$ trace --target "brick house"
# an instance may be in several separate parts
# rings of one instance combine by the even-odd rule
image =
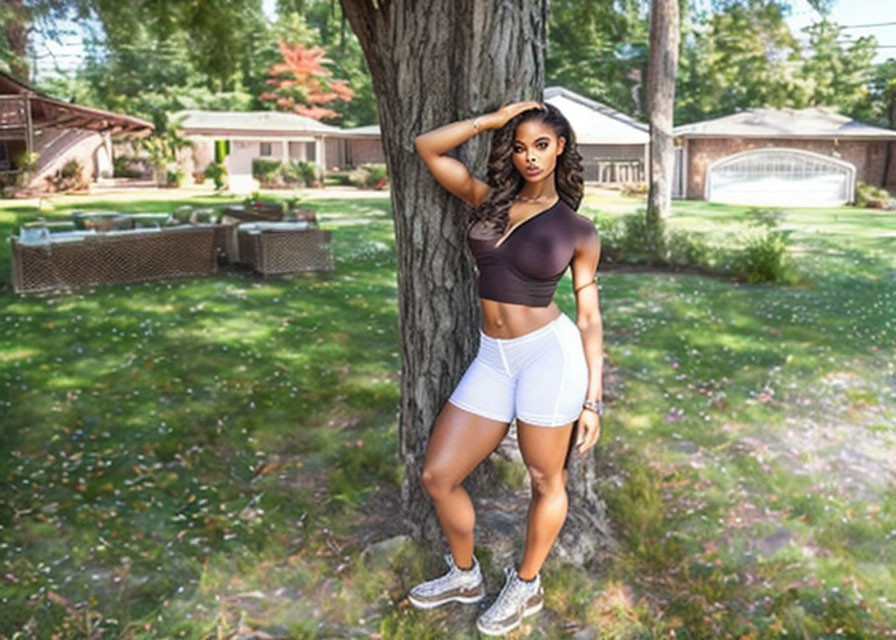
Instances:
[[[726,203],[777,206],[830,206],[853,202],[857,180],[896,192],[896,131],[865,124],[825,109],[753,109],[721,118],[675,127],[676,152],[675,197]]]

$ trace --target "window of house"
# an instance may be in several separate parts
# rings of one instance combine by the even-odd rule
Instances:
[[[260,156],[272,156],[272,144],[269,142],[260,142]]]
[[[0,170],[9,170],[11,166],[8,155],[7,144],[5,140],[0,140]]]

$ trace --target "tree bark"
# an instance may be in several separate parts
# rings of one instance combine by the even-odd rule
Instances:
[[[399,334],[401,338],[402,368],[399,437],[406,473],[402,488],[403,518],[414,539],[440,545],[442,537],[431,503],[419,482],[428,439],[437,415],[476,352],[480,315],[473,270],[464,239],[465,206],[436,183],[415,153],[413,139],[421,133],[450,122],[483,114],[511,101],[540,98],[543,90],[548,0],[522,0],[518,2],[484,2],[477,0],[341,0],[343,9],[364,50],[377,98],[381,135],[390,181],[398,267]],[[569,528],[583,535],[565,534],[564,541],[592,549],[599,546],[601,531],[608,531],[604,506],[584,483],[594,481],[594,459],[590,455],[584,467],[571,474],[570,495],[574,508],[588,511],[581,517],[572,515]],[[458,148],[455,155],[475,174],[483,175],[491,136],[484,132]],[[488,475],[488,463],[470,478],[474,494]],[[595,527],[595,513],[603,523]],[[594,539],[589,546],[581,535]]]
[[[650,37],[647,77],[647,107],[650,135],[649,187],[647,213],[648,225],[655,225],[668,216],[671,206],[674,165],[674,147],[673,130],[675,87],[678,68],[680,29],[678,0],[651,0]]]

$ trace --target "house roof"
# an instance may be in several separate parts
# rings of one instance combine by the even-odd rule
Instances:
[[[381,134],[380,128],[378,124],[374,124],[370,125],[365,125],[352,128],[342,129],[340,133],[348,137],[379,137]]]
[[[179,128],[185,133],[219,132],[268,134],[286,132],[293,133],[323,133],[336,134],[343,131],[338,127],[325,124],[311,118],[297,114],[272,111],[256,111],[246,112],[186,110],[173,114],[175,120],[183,118]]]
[[[46,127],[86,129],[101,132],[110,132],[117,135],[141,137],[150,134],[154,128],[153,124],[144,120],[107,111],[74,104],[54,99],[37,91],[29,86],[0,71],[0,98],[6,97],[6,107],[0,109],[0,128],[19,130],[27,126],[25,118],[26,111],[24,105],[28,105],[32,121],[36,124]]]
[[[727,137],[747,138],[751,137],[772,138],[847,138],[870,139],[896,139],[896,131],[871,125],[854,120],[830,110],[821,108],[786,109],[756,108],[718,118],[675,127],[674,136],[694,138],[714,138]]]
[[[647,144],[649,140],[649,130],[646,124],[640,122],[629,116],[606,105],[561,87],[549,87],[544,89],[544,99],[558,108],[570,122],[579,144]]]

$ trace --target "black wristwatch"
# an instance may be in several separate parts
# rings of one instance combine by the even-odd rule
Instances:
[[[586,400],[583,404],[584,408],[591,410],[595,412],[602,417],[603,413],[603,405],[602,401],[592,401]]]

